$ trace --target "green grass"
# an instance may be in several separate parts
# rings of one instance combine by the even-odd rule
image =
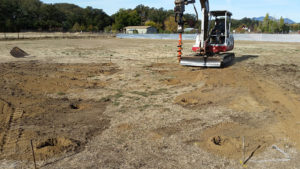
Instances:
[[[141,100],[139,99],[141,98],[137,97],[128,96],[126,97],[132,100]]]
[[[167,91],[167,89],[163,88],[161,89],[160,89],[148,92],[135,91],[131,92],[130,93],[138,95],[145,97],[156,95],[163,94],[161,93],[166,93]]]
[[[124,96],[122,92],[119,90],[117,91],[119,92],[114,95],[110,95],[102,98],[99,100],[103,102],[112,101],[113,103],[113,105],[118,106],[120,105],[119,100],[120,98]]]
[[[62,96],[67,94],[63,92],[58,92],[57,95]]]
[[[150,107],[152,105],[146,104],[145,105],[138,107],[139,111],[143,111]]]
[[[150,94],[146,92],[134,91],[132,92],[130,92],[130,93],[138,95],[145,97],[148,97],[149,95]]]
[[[117,100],[122,97],[124,96],[122,92],[119,91],[117,94],[113,95],[113,99],[114,98]]]
[[[120,103],[116,101],[112,104],[115,106],[119,106],[120,104]]]
[[[167,91],[167,89],[163,88],[153,91],[150,92],[151,95],[158,95],[164,93],[168,92]]]

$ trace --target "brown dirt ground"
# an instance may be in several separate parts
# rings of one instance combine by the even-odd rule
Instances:
[[[1,71],[1,81],[0,88],[1,98],[0,107],[1,121],[5,122],[1,124],[1,136],[0,140],[1,154],[1,158],[19,160],[32,160],[30,142],[31,139],[35,144],[36,160],[44,160],[61,156],[61,154],[67,154],[81,151],[83,147],[91,137],[100,133],[109,126],[110,120],[106,117],[103,114],[109,101],[102,100],[94,101],[78,99],[72,99],[65,97],[67,89],[73,89],[72,93],[75,94],[85,89],[96,89],[104,87],[110,83],[97,80],[86,80],[86,76],[93,74],[108,76],[117,72],[118,70],[114,64],[91,64],[87,65],[79,64],[43,64],[33,61],[32,62],[4,63],[0,63],[1,68],[6,71]],[[48,98],[52,94],[56,95],[55,98]]]
[[[247,163],[248,168],[295,168],[299,167],[300,135],[300,43],[240,42],[236,42],[235,52],[237,56],[235,63],[228,67],[220,69],[211,69],[183,67],[176,64],[176,41],[166,40],[85,39],[83,40],[60,40],[14,41],[0,42],[1,59],[0,68],[0,168],[32,168],[33,162],[30,141],[32,139],[38,166],[44,168],[242,168],[241,162],[253,155]],[[18,46],[31,55],[24,58],[14,58],[9,55],[10,47]],[[189,41],[184,46],[191,46],[193,42]]]

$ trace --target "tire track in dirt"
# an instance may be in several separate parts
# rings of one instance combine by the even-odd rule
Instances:
[[[4,147],[5,143],[6,145],[8,132],[10,129],[13,116],[13,110],[9,104],[5,101],[1,99],[0,102],[0,106],[1,104],[2,109],[0,113],[3,114],[2,121],[4,121],[4,122],[1,126],[1,127],[3,131],[1,134],[0,151],[3,152]]]
[[[20,126],[21,119],[23,115],[24,111],[22,109],[18,108],[13,109],[13,107],[10,113],[9,113],[5,122],[5,127],[6,125],[1,141],[1,149],[0,147],[1,152],[7,153],[11,153],[12,151],[16,152],[17,150],[17,145],[22,135],[23,130]],[[5,113],[3,110],[1,111]]]
[[[10,126],[8,132],[6,139],[6,143],[3,148],[4,152],[10,152],[14,151],[16,153],[18,150],[18,143],[22,136],[23,129],[20,127],[20,123],[24,112],[21,108],[17,108],[13,111],[11,119],[9,126]]]

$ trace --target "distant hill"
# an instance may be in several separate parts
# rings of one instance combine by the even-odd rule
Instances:
[[[284,18],[285,23],[288,24],[294,24],[297,23],[292,20],[288,18]],[[263,21],[265,17],[263,16],[259,17],[256,17],[252,18],[253,20],[258,21]],[[271,16],[270,15],[270,19],[275,20],[277,19],[273,17]]]
[[[294,24],[297,23],[292,20],[288,18],[284,18],[285,22],[285,23],[290,24]]]

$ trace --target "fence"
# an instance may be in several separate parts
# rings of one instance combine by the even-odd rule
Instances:
[[[52,39],[63,38],[77,39],[82,38],[102,38],[106,37],[106,38],[110,37],[114,37],[116,36],[115,34],[97,33],[75,33],[65,32],[67,33],[61,32],[21,32],[19,33],[0,33],[0,40],[9,40],[28,39],[49,39],[54,38]]]
[[[279,42],[300,42],[300,35],[298,34],[233,34],[235,40],[248,41],[260,41]],[[178,39],[178,34],[117,34],[117,37],[120,38],[124,38],[143,39]],[[196,34],[183,34],[183,39],[186,40],[195,40],[196,38]]]

